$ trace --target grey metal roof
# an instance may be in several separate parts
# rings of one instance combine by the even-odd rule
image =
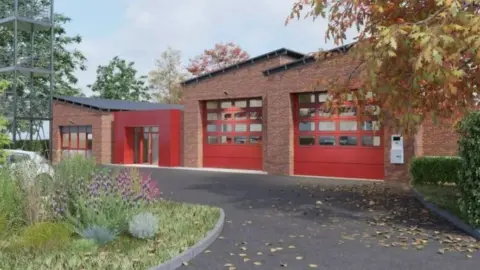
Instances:
[[[268,76],[272,74],[280,72],[299,66],[307,64],[313,62],[317,61],[316,60],[314,56],[306,56],[306,57],[280,66],[274,67],[270,69],[263,71],[264,76]],[[325,51],[324,50],[325,53],[336,52],[345,53],[349,51],[356,43],[357,42],[354,42],[338,47]]]
[[[176,109],[183,110],[183,106],[181,105],[165,104],[145,102],[132,101],[118,100],[112,100],[95,98],[83,97],[59,96],[54,96],[53,99],[59,101],[65,102],[71,104],[90,108],[103,111],[134,111],[157,110],[163,110]]]
[[[284,48],[282,48],[265,54],[260,55],[238,63],[227,67],[189,79],[181,83],[183,86],[206,79],[213,77],[220,74],[252,64],[258,61],[266,59],[280,55],[287,55],[297,59],[305,58],[305,55],[301,53],[291,50]]]

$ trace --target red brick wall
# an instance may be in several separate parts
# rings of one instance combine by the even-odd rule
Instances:
[[[53,160],[55,163],[59,161],[61,157],[61,141],[60,126],[92,125],[92,134],[93,138],[92,153],[98,164],[106,164],[111,163],[112,155],[112,133],[113,113],[99,111],[58,101],[53,101],[53,146]]]
[[[249,66],[245,67],[208,79],[185,86],[183,102],[184,108],[183,156],[184,166],[189,167],[202,167],[203,158],[202,143],[202,127],[201,118],[200,101],[219,99],[255,97],[261,97],[266,98],[268,90],[272,86],[263,75],[261,71],[293,61],[290,57],[284,56],[278,56],[258,62]],[[268,123],[264,123],[264,135],[263,137],[264,145],[268,142],[268,136],[265,132],[268,128]],[[264,105],[264,120],[267,116]],[[265,146],[264,148],[264,157],[265,155]],[[228,92],[226,96],[224,92]]]
[[[415,138],[415,142],[416,146],[415,153],[416,156],[452,156],[457,154],[458,148],[458,144],[457,144],[459,137],[458,133],[456,133],[453,120],[439,120],[439,122],[435,123],[429,118],[427,118],[419,129]]]
[[[264,101],[264,113],[263,164],[264,170],[272,174],[292,175],[293,171],[293,130],[291,94],[296,93],[314,91],[311,87],[319,78],[333,79],[338,76],[346,75],[356,66],[348,56],[335,56],[320,62],[308,64],[266,77],[263,76],[262,71],[284,63],[285,57],[273,58],[259,62],[251,66],[243,68],[189,85],[185,86],[184,99],[185,112],[184,117],[184,165],[190,167],[202,167],[202,129],[200,107],[200,101],[206,100],[232,98],[263,97]],[[413,137],[406,142],[405,165],[391,165],[389,152],[390,146],[390,131],[385,132],[385,179],[391,181],[408,181],[407,164],[413,154]],[[325,79],[325,85],[321,85],[314,90],[321,91],[326,89],[328,83]]]

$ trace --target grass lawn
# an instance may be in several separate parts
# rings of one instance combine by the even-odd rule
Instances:
[[[39,251],[17,250],[6,247],[16,236],[11,236],[2,242],[0,239],[0,269],[132,269],[146,269],[160,264],[179,254],[196,243],[205,236],[207,232],[214,227],[220,215],[219,209],[207,206],[182,204],[166,201],[160,201],[151,206],[148,210],[157,216],[159,220],[159,232],[153,240],[142,240],[126,235],[121,235],[115,240],[105,246],[82,250],[69,248],[68,245],[56,251]],[[75,238],[70,242],[76,242]]]
[[[414,188],[423,195],[426,200],[436,205],[440,208],[446,210],[451,213],[463,220],[466,221],[461,212],[459,208],[458,201],[460,195],[455,185],[451,184],[447,184],[445,185],[414,185]]]

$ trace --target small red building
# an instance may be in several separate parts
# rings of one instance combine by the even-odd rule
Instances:
[[[148,164],[169,167],[181,166],[182,106],[128,101],[98,99],[92,98],[55,96],[53,106],[53,141],[54,161],[58,162],[62,156],[67,156],[73,154],[81,154],[87,157],[94,157],[101,164]]]

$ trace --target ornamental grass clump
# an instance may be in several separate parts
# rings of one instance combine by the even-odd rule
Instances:
[[[96,225],[91,225],[80,231],[80,235],[86,239],[95,241],[96,244],[101,245],[105,245],[112,241],[116,238],[117,234],[116,232],[105,227]]]
[[[144,239],[150,239],[154,237],[158,232],[158,218],[150,212],[143,212],[134,216],[129,223],[129,231],[131,235],[137,238]]]

